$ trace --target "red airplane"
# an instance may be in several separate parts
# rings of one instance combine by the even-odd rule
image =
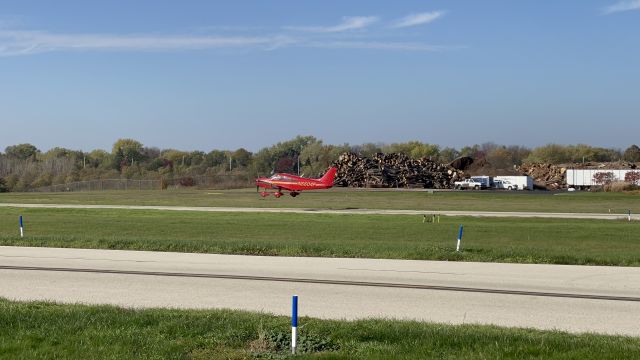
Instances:
[[[284,195],[283,190],[289,191],[289,194],[293,197],[299,195],[301,191],[306,190],[328,189],[332,187],[337,170],[335,167],[331,167],[320,179],[313,179],[301,177],[295,175],[280,173],[275,174],[269,178],[260,178],[256,179],[257,188],[276,189],[274,195],[277,199]],[[259,193],[263,198],[271,194],[265,190]]]

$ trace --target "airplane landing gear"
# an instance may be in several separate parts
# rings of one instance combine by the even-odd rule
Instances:
[[[275,192],[274,195],[276,198],[279,198],[284,195],[282,192],[278,191],[279,192]]]
[[[260,193],[261,197],[266,197],[270,195],[270,193],[265,191],[261,192]]]
[[[301,193],[297,192],[293,191],[295,192],[290,192],[290,195],[293,197],[295,197]]]

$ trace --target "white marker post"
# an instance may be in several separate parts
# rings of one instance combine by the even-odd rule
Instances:
[[[459,235],[457,239],[456,253],[460,251],[461,240],[463,235],[463,225],[460,225],[459,230]]]
[[[628,221],[631,222],[631,211],[629,208],[628,213]]]
[[[24,236],[23,222],[23,218],[21,214],[19,218],[20,232],[20,237],[23,238]]]
[[[298,297],[297,295],[293,295],[292,302],[292,331],[291,346],[292,354],[296,354],[297,344],[297,340],[298,306]]]

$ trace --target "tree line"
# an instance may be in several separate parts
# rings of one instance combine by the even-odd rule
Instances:
[[[58,147],[43,152],[31,144],[19,144],[6,147],[4,153],[0,152],[0,192],[11,191],[27,191],[35,188],[57,184],[66,184],[77,181],[105,179],[147,179],[164,180],[196,176],[219,175],[242,175],[250,179],[276,172],[300,173],[309,176],[318,176],[343,153],[352,152],[368,157],[381,152],[385,153],[400,152],[417,159],[426,157],[446,164],[459,156],[469,156],[481,161],[494,170],[509,169],[527,162],[558,164],[566,163],[626,161],[631,162],[640,162],[640,148],[634,144],[624,150],[583,145],[565,145],[553,144],[532,148],[515,145],[508,146],[489,143],[466,146],[459,149],[415,141],[387,144],[377,143],[330,145],[312,136],[298,136],[293,139],[264,148],[254,153],[242,148],[236,150],[186,151],[148,147],[133,139],[119,139],[113,145],[111,151],[95,150],[88,152]]]

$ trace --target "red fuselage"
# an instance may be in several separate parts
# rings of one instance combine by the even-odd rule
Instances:
[[[263,188],[270,189],[276,189],[279,191],[286,190],[292,192],[297,192],[307,190],[327,189],[332,187],[337,169],[332,166],[322,178],[318,179],[313,179],[301,177],[295,175],[280,173],[274,175],[268,178],[260,178],[256,179],[256,185]]]

